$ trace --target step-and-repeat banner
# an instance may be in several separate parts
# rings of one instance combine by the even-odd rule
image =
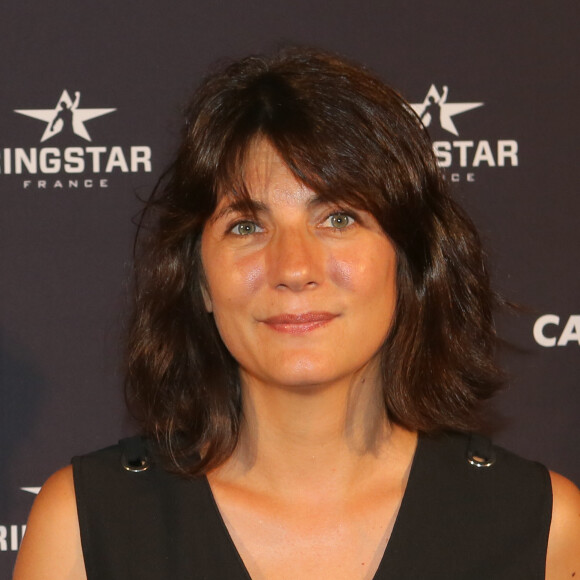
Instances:
[[[127,304],[134,217],[169,159],[181,125],[180,113],[196,83],[218,59],[265,51],[285,43],[307,44],[335,51],[367,64],[408,99],[429,129],[440,164],[481,231],[492,262],[496,286],[504,295],[525,307],[517,315],[503,315],[497,320],[503,336],[514,346],[501,354],[510,379],[495,404],[494,439],[580,482],[580,388],[580,201],[578,179],[580,12],[576,0],[532,3],[521,0],[485,3],[370,0],[329,0],[185,2],[173,3],[156,0],[86,3],[33,0],[4,1],[0,26],[0,389],[0,578],[9,578],[31,504],[42,481],[74,456],[112,443],[133,430],[122,403],[120,340]]]

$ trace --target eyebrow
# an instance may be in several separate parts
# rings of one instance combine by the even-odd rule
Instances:
[[[212,219],[212,221],[217,221],[227,215],[233,213],[247,213],[254,216],[260,213],[267,213],[270,211],[267,205],[260,201],[249,198],[236,198],[227,203]],[[317,195],[313,195],[307,202],[307,207],[313,207],[327,203],[331,203]]]
[[[238,199],[233,199],[218,212],[212,219],[212,221],[216,221],[231,213],[248,213],[254,215],[268,211],[268,207],[263,202],[251,199],[252,198],[236,198]]]

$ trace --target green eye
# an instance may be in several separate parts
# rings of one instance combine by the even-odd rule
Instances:
[[[330,223],[332,227],[338,229],[342,229],[346,227],[352,223],[352,217],[347,214],[343,213],[336,213],[332,215],[331,214],[330,218]]]
[[[232,233],[243,236],[252,234],[257,231],[257,225],[250,221],[243,221],[236,224],[232,229]]]

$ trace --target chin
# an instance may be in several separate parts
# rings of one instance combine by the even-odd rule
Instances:
[[[276,372],[268,377],[267,382],[279,385],[283,387],[304,389],[309,388],[323,387],[339,380],[347,374],[337,373],[336,362],[332,362],[324,364],[307,358],[296,360],[287,359],[283,362],[278,364]]]

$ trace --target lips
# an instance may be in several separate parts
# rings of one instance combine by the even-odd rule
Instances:
[[[274,331],[290,334],[306,334],[329,323],[339,315],[327,312],[309,312],[300,314],[283,314],[270,317],[262,321]]]

